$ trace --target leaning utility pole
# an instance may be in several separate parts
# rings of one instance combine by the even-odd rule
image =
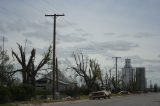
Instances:
[[[55,84],[56,86],[55,81],[55,77],[56,67],[56,63],[55,65],[56,61],[55,57],[56,55],[56,18],[59,16],[64,16],[64,14],[57,14],[49,15],[45,14],[45,16],[48,16],[53,18],[54,19],[53,28],[53,82],[52,93],[53,99],[55,99],[55,95],[56,91],[55,86],[56,88]]]
[[[115,58],[116,66],[116,86],[115,90],[117,93],[117,62],[118,58],[122,58],[120,57],[113,57],[111,58]]]

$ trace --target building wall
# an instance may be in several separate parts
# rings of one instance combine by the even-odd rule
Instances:
[[[143,67],[137,67],[136,70],[136,82],[137,90],[140,91],[145,91],[146,87],[146,83],[145,72],[145,68]]]
[[[133,82],[133,75],[134,71],[133,68],[123,68],[122,70],[123,80],[126,85],[130,85],[131,82]]]
[[[124,67],[128,68],[132,67],[131,64],[131,59],[125,59],[125,66]]]
[[[133,68],[131,65],[131,59],[125,59],[125,64],[123,69],[122,67],[122,77],[124,82],[126,86],[125,90],[132,90],[130,91],[137,89],[139,91],[145,91],[146,85],[145,70],[145,68],[143,67],[139,67]]]
[[[52,82],[47,79],[43,79],[47,81],[43,82],[36,82],[36,89],[42,90],[46,90],[51,92],[52,90],[52,86],[53,86]],[[70,87],[70,84],[68,83],[64,83],[60,81],[58,83],[58,90],[61,91],[65,90],[69,85]]]
[[[50,91],[52,91],[52,86],[53,86],[52,82],[53,76],[52,78],[53,75],[52,70],[51,72],[47,74],[41,78],[36,81],[36,88],[39,89]],[[66,78],[64,74],[65,73],[63,73],[60,71],[58,71],[58,90],[61,91],[65,90],[67,87],[72,86],[72,83],[76,84],[75,83],[75,82],[69,80],[69,78]]]

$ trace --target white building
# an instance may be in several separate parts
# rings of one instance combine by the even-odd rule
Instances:
[[[122,67],[122,77],[124,82],[127,87],[129,87],[133,82],[133,78],[135,71],[134,73],[134,68],[132,68],[131,63],[131,59],[125,59],[125,65],[123,69]]]
[[[131,90],[135,89],[139,91],[145,91],[146,85],[145,70],[145,68],[143,67],[134,67],[134,69],[131,65],[131,59],[125,59],[125,65],[123,69],[122,67],[122,75],[123,81],[125,85],[125,90],[129,90],[133,91]]]

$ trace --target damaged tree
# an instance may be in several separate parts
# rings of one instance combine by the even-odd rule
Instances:
[[[12,65],[11,62],[9,60],[9,56],[7,55],[7,51],[4,51],[3,49],[3,52],[1,46],[0,49],[0,85],[5,85],[10,86],[13,82],[14,80],[13,75],[15,74],[14,69],[13,63]]]
[[[49,48],[47,52],[47,53],[44,54],[44,56],[38,65],[35,65],[35,60],[36,50],[33,48],[31,52],[31,54],[27,63],[26,60],[25,48],[23,48],[20,44],[16,44],[18,45],[18,48],[20,53],[20,57],[18,54],[18,53],[17,53],[12,50],[12,54],[14,58],[15,57],[20,65],[21,65],[22,68],[15,71],[19,72],[17,71],[21,72],[24,85],[25,84],[30,84],[34,86],[35,84],[35,78],[37,74],[46,63],[47,65],[47,63],[50,59],[51,49],[51,45]]]
[[[70,68],[75,71],[76,75],[77,76],[78,76],[82,77],[86,84],[86,87],[87,85],[89,91],[96,90],[93,88],[98,87],[94,85],[97,85],[98,81],[102,84],[100,85],[103,86],[102,73],[99,65],[96,61],[92,59],[88,59],[88,57],[83,55],[84,54],[80,52],[78,53],[73,53],[73,57],[75,61],[76,65]]]

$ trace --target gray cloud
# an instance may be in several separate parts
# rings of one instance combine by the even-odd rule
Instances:
[[[117,36],[119,37],[129,37],[132,36],[126,33],[125,34],[121,34]]]
[[[154,63],[160,63],[160,60],[147,59],[143,59],[144,62],[156,64]]]
[[[144,32],[140,32],[138,33],[133,35],[133,37],[142,38],[151,37],[156,35],[150,33]]]
[[[0,31],[5,33],[12,32],[18,32],[18,33],[22,32],[25,37],[28,38],[33,37],[39,39],[45,40],[46,41],[50,41],[48,40],[52,39],[52,30],[53,22],[51,21],[47,21],[49,20],[41,22],[35,21],[29,21],[21,19],[16,19],[15,21],[11,21],[3,22],[3,21],[1,22]],[[78,32],[65,35],[66,36],[60,35],[59,34],[58,39],[63,42],[78,42],[85,41],[86,39],[82,37],[79,36],[87,36],[90,34],[83,31],[83,33],[78,33]],[[66,22],[63,22],[60,21],[57,23],[57,27],[67,28],[66,27],[77,25],[74,23],[64,21]],[[80,32],[80,29],[79,30]]]
[[[36,53],[42,55],[47,52],[47,51],[49,47],[46,47],[42,48],[34,48],[36,49]]]
[[[6,33],[12,31],[14,31],[18,32],[26,30],[26,26],[27,27],[29,23],[23,20],[19,19],[18,19],[14,21],[6,21],[8,22],[1,21],[0,31]]]
[[[35,30],[48,29],[52,29],[53,23],[53,21],[49,21],[47,20],[43,21],[31,20],[26,20],[18,18],[18,19],[11,21],[13,20],[5,21],[1,20],[0,23],[1,23],[0,27],[0,31],[6,33],[12,31],[19,32],[29,30],[33,30],[37,29]],[[72,24],[72,26],[76,25],[76,24],[69,22],[62,22],[60,21],[57,23],[57,27],[66,28],[66,27],[70,27]]]
[[[70,22],[64,19],[65,20],[59,21],[58,20],[57,27],[63,28],[70,27],[72,26],[73,27],[77,25],[76,23]]]
[[[51,21],[45,21],[43,22],[36,22],[25,24],[27,25],[25,26],[30,28],[30,30],[24,32],[23,35],[28,38],[31,37],[37,38],[40,39],[47,41],[51,39],[52,39],[52,32],[53,22]],[[77,32],[75,33],[65,34],[67,35],[63,34],[59,34],[57,30],[57,36],[58,40],[62,41],[63,42],[78,42],[85,41],[85,38],[79,36],[83,35],[81,36],[87,35],[87,33],[85,33],[81,34]],[[71,23],[62,23],[61,21],[57,23],[57,26],[60,27],[69,27]]]
[[[47,31],[43,29],[44,30],[36,30],[32,32],[27,32],[23,34],[24,36],[28,38],[33,37],[39,39],[41,39],[47,41],[51,39],[52,39],[52,35],[50,31],[50,33]]]
[[[138,65],[143,64],[159,64],[160,62],[160,60],[152,59],[146,59],[139,57],[141,56],[136,55],[132,56],[127,56],[122,58],[130,58],[131,59],[133,64],[140,64]]]
[[[75,32],[81,36],[88,36],[92,34],[87,32],[83,29],[81,28],[80,28],[76,28],[73,30],[77,31]]]
[[[36,30],[32,32],[30,32],[24,33],[24,36],[28,38],[31,37],[32,37],[40,39],[47,41],[50,41],[48,40],[52,39],[52,33],[51,29],[50,31],[43,29],[41,30]],[[67,43],[68,42],[69,43],[74,42],[78,42],[76,43],[86,41],[86,38],[82,37],[78,35],[76,34],[78,33],[72,33],[68,34],[64,35],[66,34],[61,34],[57,33],[57,39],[58,41]]]
[[[139,45],[134,43],[132,43],[125,41],[118,41],[110,42],[112,41],[108,42],[91,42],[88,44],[84,44],[81,46],[77,48],[79,48],[89,51],[93,52],[97,52],[97,53],[101,52],[105,52],[109,50],[114,51],[128,51],[133,49],[137,47],[139,47]]]
[[[75,28],[75,31],[79,32],[83,32],[85,31],[81,28]]]
[[[107,48],[107,47],[111,49],[109,50],[118,51],[128,51],[134,48],[139,47],[139,45],[134,43],[132,43],[125,41],[115,41],[117,42],[112,42],[114,43],[110,42],[105,44],[106,43],[102,44],[105,45],[103,46]]]
[[[6,21],[8,22],[4,21],[1,21],[0,31],[6,33],[14,31],[14,32],[18,32],[18,33],[23,31],[24,33],[24,31],[33,30],[49,29],[51,29],[48,27],[50,27],[47,22],[47,21],[42,22],[34,21],[29,21],[21,19],[17,19],[13,21]]]
[[[158,55],[158,58],[160,58],[160,55]]]
[[[117,35],[115,33],[111,32],[109,33],[104,33],[104,36],[110,36]]]
[[[151,73],[155,73],[159,72],[160,74],[160,66],[153,65],[149,64],[150,65],[146,65],[147,71],[147,72]]]
[[[80,36],[80,38],[76,33],[72,33],[70,34],[66,34],[68,35],[63,34],[65,35],[60,34],[57,36],[58,40],[62,42],[69,42],[67,43],[74,42],[78,42],[76,43],[86,41],[86,38]]]
[[[63,47],[59,47],[61,48],[57,48],[57,56],[60,58],[66,58],[71,57],[71,55],[74,50],[74,48],[70,47],[67,48]]]
[[[85,32],[87,33],[81,33],[81,36],[89,36],[93,34],[89,33]]]
[[[127,34],[121,34],[117,37],[127,37],[140,38],[145,38],[154,37],[158,35],[146,32],[138,32],[140,33],[130,34],[125,33]]]
[[[53,24],[52,23],[48,21],[45,21],[41,23],[37,22],[31,24],[27,27],[31,26],[29,27],[33,29],[23,33],[23,35],[27,38],[33,37],[39,39],[43,39],[41,40],[47,41],[51,39],[52,39],[52,27],[49,27]]]

